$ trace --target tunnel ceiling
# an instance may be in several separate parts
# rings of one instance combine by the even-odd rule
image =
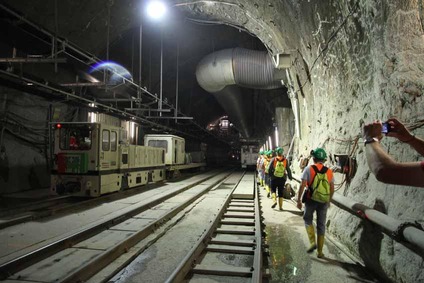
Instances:
[[[107,59],[121,64],[132,74],[134,82],[139,83],[139,45],[140,23],[142,28],[141,86],[146,88],[150,93],[160,95],[160,57],[161,33],[163,42],[163,95],[165,102],[172,106],[176,105],[177,48],[179,53],[178,60],[178,107],[181,113],[194,119],[195,123],[205,128],[208,123],[228,114],[212,95],[201,88],[195,78],[196,67],[200,60],[209,54],[222,49],[239,47],[255,50],[279,49],[268,36],[259,40],[253,33],[263,37],[263,27],[259,32],[260,22],[252,21],[256,26],[252,26],[251,17],[242,6],[220,5],[224,10],[214,10],[214,5],[210,5],[211,10],[205,9],[205,4],[180,6],[175,2],[162,26],[156,22],[149,21],[141,11],[146,1],[141,2],[128,0],[112,1],[57,1],[55,7],[55,1],[31,1],[30,6],[26,0],[6,0],[1,3],[38,26],[58,35],[63,40],[74,44],[86,52],[103,60]],[[250,115],[253,138],[262,138],[272,126],[274,106],[291,107],[284,88],[272,91],[241,88],[241,92],[245,95],[247,104],[239,107]],[[0,48],[3,57],[11,57],[13,47],[17,48],[19,57],[31,55],[40,55],[48,56],[51,51],[51,47],[48,42],[43,42],[21,21],[9,16],[7,12],[1,10],[4,26],[2,38],[8,38],[2,42]],[[67,64],[60,65],[59,75],[52,73],[52,64],[39,64],[35,66],[28,64],[23,67],[26,72],[41,76],[45,79],[59,84],[75,82],[75,76],[84,77],[80,74],[89,71],[89,66],[68,59]],[[107,98],[111,92],[105,93],[103,89],[88,88],[84,91],[84,95],[100,98]],[[155,122],[171,127],[185,128],[189,124],[188,120],[180,120],[176,126],[174,120],[159,119]],[[114,89],[115,97],[123,97],[128,90],[122,87]],[[144,99],[144,103],[158,107],[151,98]],[[218,20],[213,14],[222,12],[223,18]],[[119,107],[130,107],[120,103]],[[131,96],[137,96],[134,91]],[[82,89],[73,89],[78,92]]]

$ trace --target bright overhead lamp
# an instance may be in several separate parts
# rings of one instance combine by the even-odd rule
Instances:
[[[162,18],[166,14],[167,8],[165,4],[163,2],[159,1],[151,1],[147,4],[147,8],[146,10],[149,17],[155,20],[158,20]]]

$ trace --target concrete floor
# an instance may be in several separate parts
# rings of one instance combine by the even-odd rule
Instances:
[[[353,256],[348,255],[337,247],[339,245],[327,235],[323,251],[326,257],[322,259],[317,258],[316,253],[307,254],[306,250],[309,246],[309,242],[302,217],[303,213],[296,206],[295,202],[290,200],[284,200],[283,205],[283,211],[278,211],[278,206],[274,209],[271,208],[272,200],[266,197],[266,191],[260,188],[260,194],[264,220],[266,227],[266,240],[269,246],[270,256],[269,254],[268,262],[271,278],[270,282],[360,282],[379,282],[367,273],[361,264],[353,260]]]

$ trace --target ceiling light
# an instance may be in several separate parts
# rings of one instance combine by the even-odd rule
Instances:
[[[150,1],[147,6],[147,10],[146,10],[149,17],[156,20],[163,18],[163,17],[166,13],[167,8],[165,4],[163,2],[157,1]]]

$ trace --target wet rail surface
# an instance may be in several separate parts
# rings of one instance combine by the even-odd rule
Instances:
[[[205,194],[228,178],[229,173],[221,173],[214,176],[208,176],[194,183],[182,187],[167,195],[125,211],[125,213],[118,213],[106,221],[82,229],[58,240],[49,243],[1,264],[0,269],[1,279],[24,280],[30,282],[72,282],[85,281],[125,253],[140,241],[151,235],[172,218]],[[101,275],[103,279],[112,277],[113,272],[107,276]],[[96,279],[94,282],[101,282]]]

